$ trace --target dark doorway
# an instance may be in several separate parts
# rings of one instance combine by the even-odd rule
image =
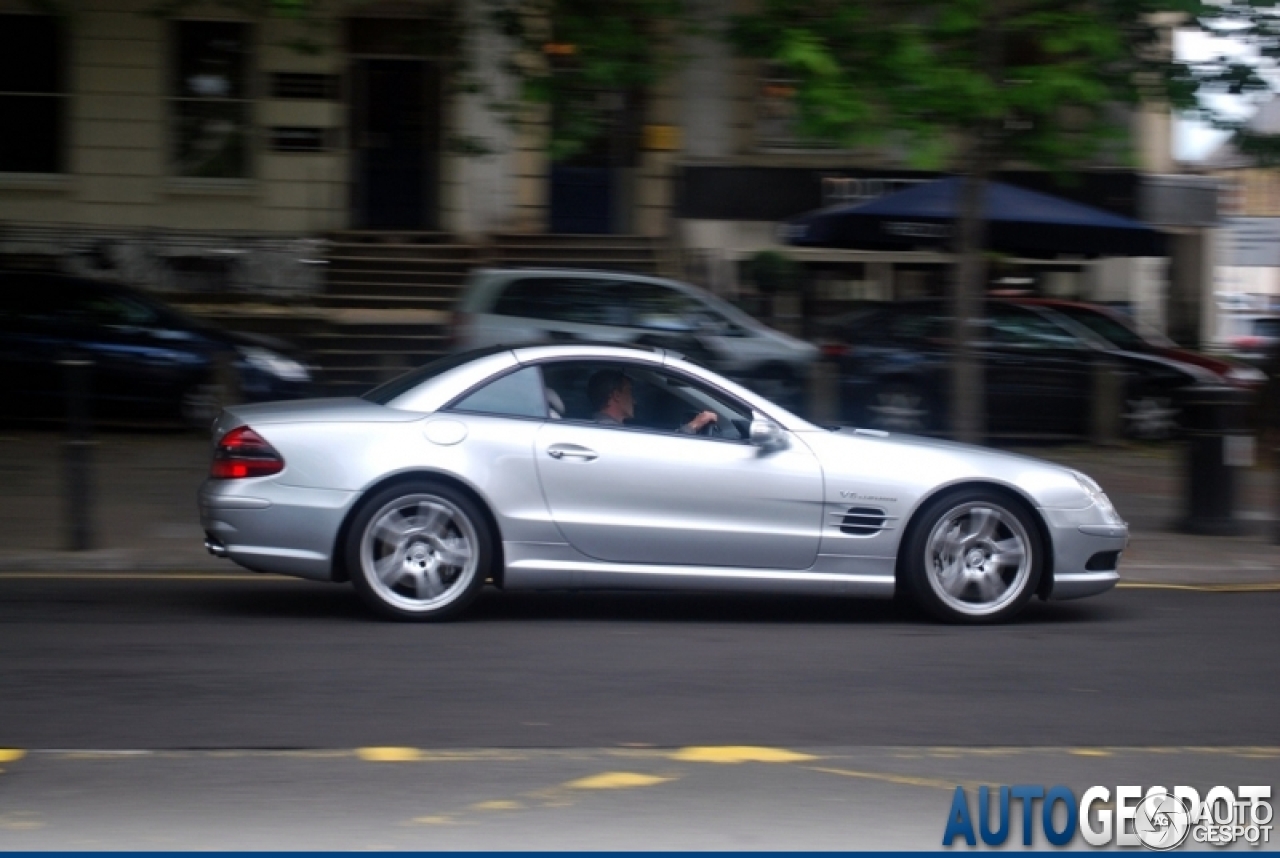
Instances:
[[[554,164],[551,168],[550,185],[550,230],[554,233],[593,234],[608,234],[613,232],[615,219],[613,189],[615,171],[609,167]]]
[[[352,100],[353,220],[358,229],[437,229],[438,161],[439,157],[440,77],[438,65],[427,60],[403,58],[358,58],[353,60],[351,96]]]
[[[549,176],[549,227],[556,233],[610,234],[630,232],[634,216],[634,197],[641,159],[641,139],[646,95],[641,87],[628,90],[593,94],[592,100],[552,104],[552,127],[574,122],[573,104],[578,112],[595,112],[599,125],[595,135],[571,156],[552,165]]]

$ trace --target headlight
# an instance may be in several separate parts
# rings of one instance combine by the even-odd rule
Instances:
[[[1267,376],[1261,371],[1253,367],[1233,367],[1226,373],[1225,378],[1231,383],[1245,386],[1249,386],[1262,384],[1267,381]]]
[[[310,372],[302,363],[267,349],[251,346],[242,346],[238,348],[246,363],[264,373],[287,381],[300,382],[310,381]]]
[[[1117,525],[1125,523],[1101,487],[1092,479],[1080,471],[1072,471],[1073,475],[1081,487],[1090,497],[1108,523]]]

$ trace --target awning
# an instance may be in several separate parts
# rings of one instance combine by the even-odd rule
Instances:
[[[1141,222],[1053,196],[991,181],[987,182],[984,209],[987,222],[985,249],[1022,256],[1040,257],[1064,255],[1097,256],[1161,256],[1166,254],[1164,234]],[[788,243],[799,246],[878,250],[950,250],[964,179],[948,176],[861,204],[830,207],[788,219],[782,232]]]

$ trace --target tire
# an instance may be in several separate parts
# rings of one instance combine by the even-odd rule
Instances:
[[[1126,397],[1123,419],[1125,435],[1131,439],[1151,441],[1169,440],[1178,436],[1180,430],[1179,421],[1180,412],[1174,394],[1168,391],[1137,391]]]
[[[875,390],[867,407],[867,428],[907,434],[920,434],[928,431],[934,427],[934,410],[929,400],[917,387],[908,384],[894,383]]]
[[[1044,565],[1044,548],[1031,513],[1020,501],[988,489],[974,488],[945,494],[927,503],[915,520],[901,550],[903,581],[921,608],[941,621],[966,624],[995,623],[1007,620],[1022,610],[1037,590]]]
[[[366,604],[381,615],[398,620],[437,621],[451,618],[462,612],[476,596],[487,578],[493,556],[493,537],[485,516],[472,499],[452,487],[426,479],[392,486],[373,495],[363,503],[351,525],[344,550],[346,565],[354,588]]]

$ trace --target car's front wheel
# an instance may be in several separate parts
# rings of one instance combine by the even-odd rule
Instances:
[[[989,623],[1007,620],[1023,608],[1037,589],[1043,565],[1043,547],[1030,512],[1019,502],[993,490],[977,488],[946,494],[928,503],[916,520],[902,550],[904,581],[920,607],[941,620],[962,623]]]
[[[493,551],[488,523],[473,500],[450,486],[424,481],[393,486],[369,498],[352,523],[346,547],[346,560],[353,586],[369,607],[391,618],[423,621],[447,619],[462,611],[476,596],[488,573]]]

